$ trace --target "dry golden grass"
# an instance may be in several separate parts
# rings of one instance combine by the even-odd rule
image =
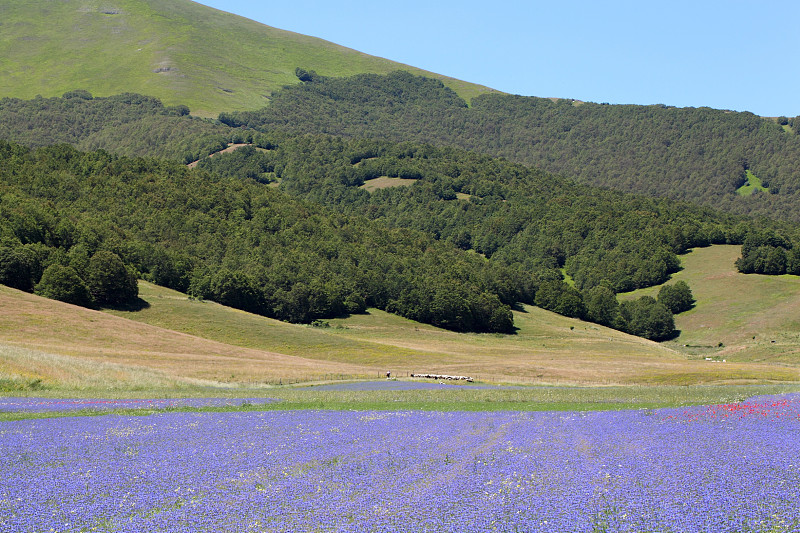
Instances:
[[[71,357],[78,369],[81,365],[100,363],[146,374],[155,372],[164,379],[183,381],[203,380],[216,383],[268,381],[274,379],[319,379],[330,373],[362,374],[369,369],[345,363],[313,360],[266,350],[235,346],[118,317],[110,314],[61,303],[0,286],[0,342],[7,348],[22,348],[39,353]],[[71,377],[42,370],[43,357],[12,357],[0,351],[0,364],[4,374],[42,378],[58,382],[71,382]],[[111,367],[106,367],[109,375],[116,373]]]
[[[150,306],[140,311],[91,311],[0,286],[0,342],[7,351],[0,350],[0,379],[43,379],[66,386],[96,386],[106,375],[108,387],[125,382],[132,384],[192,385],[200,381],[217,385],[320,380],[343,375],[373,377],[390,370],[397,376],[421,372],[470,376],[485,381],[535,384],[681,384],[800,380],[799,369],[784,365],[750,362],[714,363],[676,351],[670,347],[531,307],[515,312],[517,335],[460,334],[417,323],[377,310],[343,319],[331,320],[328,329],[288,324],[207,302],[194,301],[177,292],[140,281],[140,295]],[[85,373],[86,365],[95,365],[95,373]]]

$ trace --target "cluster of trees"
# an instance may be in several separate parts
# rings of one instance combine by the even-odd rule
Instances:
[[[736,262],[737,269],[741,272],[747,274],[751,273],[773,275],[791,274],[800,275],[800,236],[795,232],[788,237],[778,232],[767,230],[750,232],[744,240],[742,247],[742,255]]]
[[[69,249],[52,247],[40,242],[24,244],[8,235],[8,231],[4,231],[4,237],[0,246],[0,283],[5,285],[53,299],[86,307],[105,306],[122,306],[134,303],[138,297],[137,272],[112,252],[100,250],[89,257],[85,246],[75,246]],[[7,230],[8,226],[4,225],[2,229]]]
[[[741,214],[758,214],[800,221],[800,136],[787,133],[780,125],[752,114],[701,108],[677,108],[665,106],[606,105],[487,93],[473,99],[470,106],[438,81],[399,72],[384,76],[367,74],[344,78],[328,78],[316,75],[304,76],[304,83],[284,88],[273,95],[270,106],[258,111],[220,114],[220,120],[225,124],[271,131],[278,129],[299,133],[317,133],[431,143],[440,146],[453,146],[497,156],[604,187],[701,203]],[[735,192],[745,181],[745,172],[750,169],[771,191],[741,198]]]

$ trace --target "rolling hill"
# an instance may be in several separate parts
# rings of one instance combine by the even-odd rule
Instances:
[[[318,39],[274,28],[186,0],[115,0],[111,2],[72,0],[54,2],[47,0],[4,1],[0,2],[0,96],[26,98],[59,96],[65,92],[77,89],[87,90],[98,96],[136,92],[159,98],[167,105],[186,104],[199,116],[215,116],[222,111],[260,108],[269,101],[271,93],[284,85],[297,83],[295,68],[313,69],[325,75],[340,76],[366,72],[385,73],[400,69],[440,78],[467,100],[490,89],[437,75],[384,59],[371,56]]]
[[[183,294],[140,281],[140,294],[148,305],[142,312],[96,312],[0,286],[0,382],[6,389],[34,387],[95,390],[148,388],[190,389],[205,386],[249,386],[346,377],[377,377],[391,369],[397,376],[412,372],[469,374],[479,379],[520,383],[623,384],[693,384],[697,383],[790,381],[798,379],[798,368],[751,362],[722,365],[692,359],[653,342],[530,307],[515,313],[521,331],[515,336],[459,334],[407,320],[372,309],[363,314],[333,321],[325,328],[288,324],[207,302],[194,301]]]

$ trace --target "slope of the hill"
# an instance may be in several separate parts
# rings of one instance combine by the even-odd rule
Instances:
[[[732,262],[739,254],[739,246],[713,246],[694,250],[681,257],[683,269],[672,277],[676,280],[683,280],[691,286],[697,304],[693,309],[676,316],[676,325],[681,335],[665,345],[694,357],[741,362],[762,362],[800,368],[800,277],[792,275],[772,276],[738,273]],[[655,296],[660,288],[659,286],[620,295],[620,299],[632,298],[647,294]]]
[[[800,220],[800,136],[770,120],[747,113],[737,113],[707,108],[678,108],[663,106],[607,105],[496,94],[481,95],[473,100],[470,107],[440,83],[400,72],[384,76],[364,74],[342,79],[314,75],[301,84],[286,88],[274,95],[270,105],[259,111],[221,114],[220,119],[227,124],[267,130],[278,128],[290,131],[420,142],[458,147],[502,157],[593,185],[705,204],[739,213]],[[747,196],[736,192],[751,179],[759,179],[763,190]]]
[[[733,381],[786,381],[798,379],[796,370],[767,364],[714,365],[704,361],[693,361],[655,343],[530,307],[516,313],[520,329],[518,336],[457,334],[372,310],[367,314],[331,321],[331,326],[323,328],[288,324],[195,299],[142,281],[140,293],[149,306],[138,312],[114,311],[114,315],[86,310],[0,286],[0,383],[67,388],[147,388],[232,384],[248,385],[336,378],[342,376],[375,377],[390,370],[397,375],[414,372],[469,374],[479,379],[525,383],[638,384],[654,383],[681,384]]]
[[[41,380],[41,386],[57,386],[71,388],[155,388],[243,382],[264,382],[297,379],[320,379],[329,373],[365,374],[369,368],[340,361],[334,362],[279,353],[280,344],[276,343],[271,347],[249,348],[216,341],[122,318],[25,293],[0,285],[0,383],[7,388],[20,387]],[[270,321],[264,319],[262,324],[269,325]]]
[[[187,104],[195,114],[210,116],[226,110],[253,109],[264,106],[273,91],[286,84],[296,83],[295,68],[301,67],[329,75],[351,75],[364,72],[386,73],[399,69],[421,73],[425,71],[342,47],[326,41],[274,28],[186,0],[115,0],[108,2],[76,0],[2,0],[0,9],[0,96],[31,98],[38,94],[49,98],[79,88],[101,96],[133,91],[159,98],[168,104]],[[441,79],[468,99],[489,89],[442,76]]]

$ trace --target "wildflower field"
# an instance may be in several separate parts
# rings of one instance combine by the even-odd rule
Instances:
[[[370,531],[793,532],[800,529],[800,394],[754,398],[740,403],[715,406],[585,412],[475,412],[279,410],[215,412],[167,412],[146,416],[101,416],[0,421],[0,532],[155,532]]]

